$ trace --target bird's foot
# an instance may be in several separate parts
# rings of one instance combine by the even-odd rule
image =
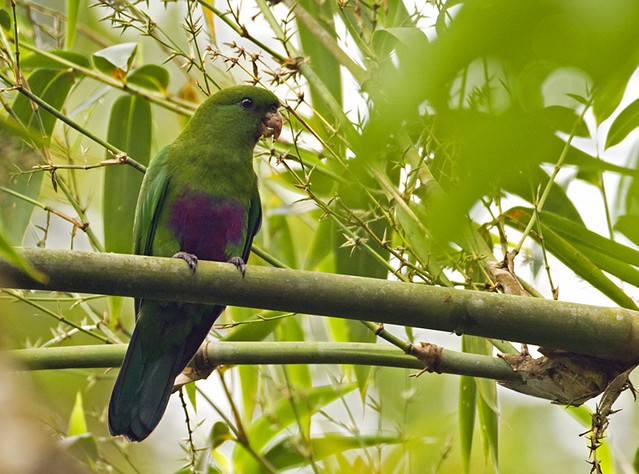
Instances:
[[[244,278],[246,271],[246,264],[242,258],[237,256],[233,257],[228,260],[228,263],[231,263],[237,267],[240,271],[242,275],[242,278]]]
[[[196,255],[181,251],[174,254],[172,258],[176,258],[184,260],[193,274],[196,272],[197,265],[198,259]]]

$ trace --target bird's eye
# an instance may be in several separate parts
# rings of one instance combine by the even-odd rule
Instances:
[[[251,109],[253,106],[253,100],[249,98],[245,98],[240,101],[240,105],[244,110]]]

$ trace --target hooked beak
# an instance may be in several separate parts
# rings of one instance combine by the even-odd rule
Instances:
[[[279,112],[279,111],[276,110],[267,112],[262,121],[261,133],[264,137],[268,137],[273,136],[275,140],[278,138],[281,132],[282,128],[282,117]]]

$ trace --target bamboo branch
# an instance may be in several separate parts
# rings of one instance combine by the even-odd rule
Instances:
[[[460,290],[376,279],[294,270],[278,269],[249,265],[244,279],[232,264],[201,261],[194,276],[183,262],[175,259],[116,254],[87,253],[61,250],[21,249],[21,253],[38,269],[50,277],[47,284],[38,283],[4,262],[0,262],[0,287],[132,296],[165,300],[223,304],[389,323],[540,345],[607,359],[631,362],[639,361],[639,312],[616,307],[603,307],[467,290]]]
[[[258,365],[281,364],[347,364],[404,368],[420,370],[425,367],[417,358],[404,354],[393,346],[368,343],[283,342],[228,342],[216,341],[202,347],[195,359],[203,359],[212,365]],[[45,348],[33,348],[8,351],[7,356],[27,370],[39,370],[119,367],[124,357],[126,344]],[[519,376],[503,359],[493,357],[464,353],[443,349],[437,368],[440,373],[457,374],[488,378],[505,381],[520,381]]]

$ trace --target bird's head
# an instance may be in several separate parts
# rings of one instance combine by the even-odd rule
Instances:
[[[199,107],[191,121],[190,125],[195,125],[201,130],[216,134],[218,139],[224,137],[235,141],[248,140],[253,147],[261,136],[272,136],[277,139],[281,133],[282,125],[282,117],[279,112],[280,103],[276,96],[268,90],[253,86],[240,85],[221,90],[210,97]]]

